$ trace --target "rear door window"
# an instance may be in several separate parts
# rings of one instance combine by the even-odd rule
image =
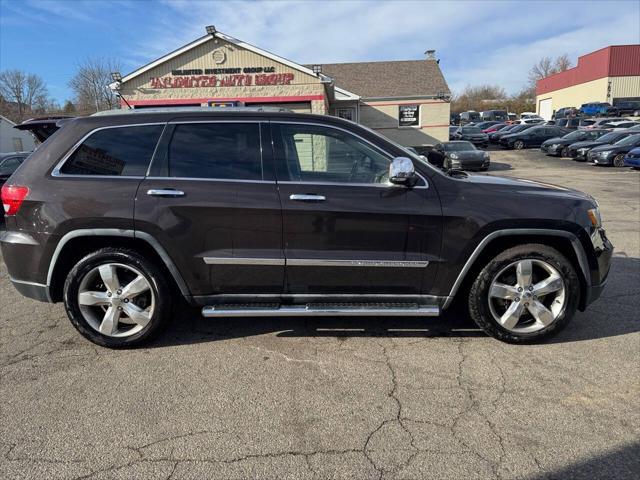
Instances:
[[[60,169],[61,174],[76,175],[128,176],[141,176],[145,175],[164,125],[146,125],[142,126],[129,126],[105,128],[94,132],[77,148]]]
[[[260,141],[260,127],[258,123],[235,123],[213,122],[205,123],[179,124],[175,127],[168,150],[168,173],[169,177],[247,180],[263,180]]]

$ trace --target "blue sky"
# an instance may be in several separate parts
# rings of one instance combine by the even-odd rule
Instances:
[[[371,1],[219,1],[157,0],[0,0],[0,70],[17,68],[40,75],[47,84],[51,95],[61,102],[72,96],[67,84],[79,61],[94,55],[118,59],[126,73],[202,35],[206,24],[214,24],[218,30],[300,63],[321,63],[374,60],[421,59],[426,49],[436,49],[443,70],[452,90],[458,91],[467,85],[498,84],[513,93],[525,84],[530,66],[541,57],[568,53],[574,63],[579,55],[612,44],[640,43],[640,0],[606,1]]]

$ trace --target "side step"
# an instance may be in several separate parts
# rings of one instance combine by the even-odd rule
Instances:
[[[226,317],[267,317],[278,316],[282,317],[305,316],[440,316],[440,310],[438,306],[415,304],[392,303],[356,304],[336,303],[332,304],[312,303],[304,305],[283,305],[277,304],[225,304],[203,307],[202,316],[207,318]]]

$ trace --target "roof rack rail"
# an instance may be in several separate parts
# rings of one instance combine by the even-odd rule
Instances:
[[[293,112],[292,110],[280,107],[256,106],[230,106],[226,107],[220,106],[214,106],[210,107],[158,107],[148,108],[126,109],[120,109],[108,110],[97,112],[90,116],[124,115],[129,114],[160,113],[199,113],[216,111],[235,112]]]

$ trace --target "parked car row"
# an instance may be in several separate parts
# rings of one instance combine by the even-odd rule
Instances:
[[[617,167],[630,166],[634,168],[640,168],[640,125],[633,128],[622,130],[594,129],[573,131],[565,135],[549,139],[542,143],[541,150],[544,154],[570,158],[578,161],[587,161],[599,165],[607,165]]]

